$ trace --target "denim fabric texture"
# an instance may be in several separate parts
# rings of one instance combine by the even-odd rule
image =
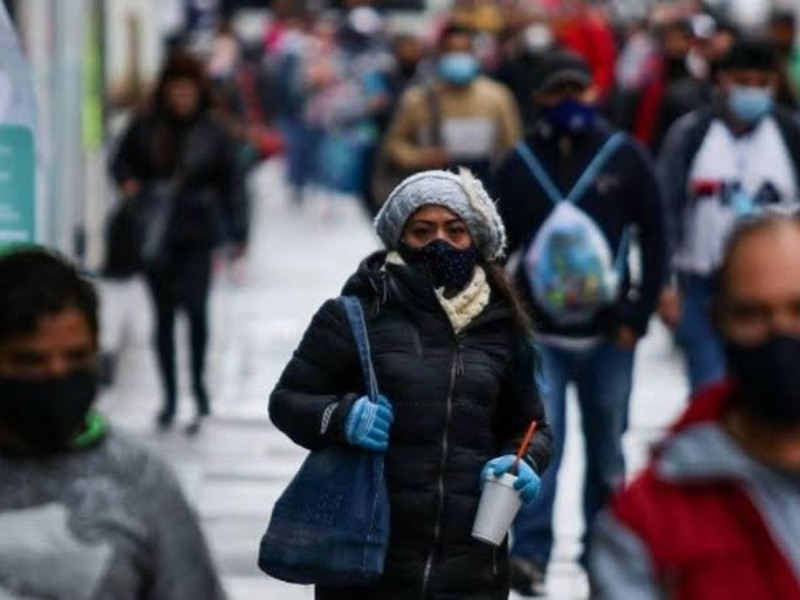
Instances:
[[[285,155],[287,166],[287,179],[289,184],[296,188],[301,188],[306,185],[319,182],[320,176],[320,171],[318,162],[320,146],[324,137],[323,132],[298,118],[283,118],[280,124],[281,132],[286,142]]]
[[[374,582],[381,578],[389,537],[389,503],[384,471],[384,456],[346,447],[331,447],[312,452],[276,504],[267,530],[261,542],[258,566],[266,573],[286,582],[336,587]],[[354,297],[344,297],[339,300],[344,307],[356,342],[370,399],[378,402],[378,387],[371,360],[366,327],[360,302]]]
[[[682,303],[682,314],[676,333],[676,338],[684,351],[690,388],[693,393],[706,386],[720,381],[725,375],[725,358],[723,346],[711,320],[713,284],[710,277],[680,276],[679,281]]]
[[[548,417],[554,432],[553,456],[549,467],[542,480],[541,491],[536,501],[522,509],[514,524],[512,555],[534,562],[544,570],[549,562],[554,543],[553,518],[558,472],[563,455],[566,429],[566,394],[568,383],[575,382],[577,388],[586,457],[586,475],[583,493],[583,510],[585,522],[589,524],[583,536],[584,554],[594,518],[613,493],[624,481],[624,463],[622,436],[627,426],[627,419],[632,382],[634,351],[622,348],[610,341],[604,341],[592,349],[579,351],[567,350],[544,344],[540,346],[541,358],[540,385]]]

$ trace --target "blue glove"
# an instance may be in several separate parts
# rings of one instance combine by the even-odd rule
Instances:
[[[517,479],[514,484],[514,488],[519,491],[523,502],[526,504],[532,503],[538,495],[541,487],[541,479],[524,460],[520,460],[516,474]],[[493,459],[486,464],[481,473],[481,485],[492,475],[497,478],[510,471],[516,459],[515,455],[505,455],[501,457]]]
[[[394,419],[392,408],[388,400],[383,396],[379,396],[376,404],[365,396],[358,399],[353,405],[346,419],[345,426],[345,437],[349,444],[376,452],[384,452],[388,449],[389,431]]]

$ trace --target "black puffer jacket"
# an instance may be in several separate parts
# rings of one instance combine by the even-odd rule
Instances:
[[[373,361],[381,391],[393,405],[395,416],[387,458],[387,477],[391,506],[391,540],[382,584],[369,590],[324,591],[317,597],[340,599],[505,599],[508,595],[507,553],[471,539],[470,535],[480,495],[480,473],[486,462],[495,457],[514,452],[532,418],[541,424],[527,459],[540,474],[549,462],[551,435],[533,380],[533,353],[516,350],[529,347],[517,341],[511,309],[497,297],[460,335],[456,335],[425,276],[412,268],[390,264],[383,273],[384,253],[368,258],[342,292],[359,297],[365,307]],[[328,301],[318,312],[270,398],[270,415],[275,424],[296,442],[310,449],[343,442],[343,423],[354,400],[364,394],[357,353],[343,308],[335,301]],[[330,404],[339,403],[325,437],[319,434],[323,412]]]
[[[241,191],[242,180],[237,161],[238,147],[223,125],[211,113],[202,113],[190,122],[178,123],[155,111],[135,118],[122,137],[111,162],[111,175],[119,185],[130,179],[138,180],[146,194],[149,186],[175,178],[180,180],[175,210],[170,223],[168,237],[173,245],[211,248],[216,243],[224,241],[240,243],[245,242],[247,230],[246,212]]]

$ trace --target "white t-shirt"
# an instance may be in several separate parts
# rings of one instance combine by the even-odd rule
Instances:
[[[687,183],[690,200],[684,214],[685,235],[681,246],[676,254],[674,266],[679,271],[705,276],[713,273],[720,264],[727,240],[740,216],[768,210],[790,212],[799,208],[798,182],[791,156],[775,120],[769,117],[762,120],[753,131],[739,137],[734,136],[729,127],[719,119],[713,122],[691,166]]]

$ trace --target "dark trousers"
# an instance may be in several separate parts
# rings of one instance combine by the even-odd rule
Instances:
[[[558,473],[565,446],[567,389],[569,382],[576,382],[582,423],[586,456],[586,468],[583,494],[584,532],[581,562],[585,564],[587,547],[595,517],[624,481],[625,471],[622,437],[627,428],[628,412],[635,352],[618,346],[609,340],[586,350],[568,350],[545,344],[540,344],[541,360],[540,386],[545,403],[546,413],[554,433],[553,454],[550,465],[542,480],[542,490],[536,502],[520,511],[514,525],[513,555],[534,562],[543,570],[548,564],[554,543],[553,519]]]
[[[190,333],[192,391],[196,402],[198,415],[208,415],[210,411],[209,401],[204,382],[205,361],[208,338],[208,321],[207,308],[211,276],[211,251],[205,247],[177,254],[163,270],[147,274],[146,278],[156,316],[155,346],[162,385],[164,403],[161,416],[165,419],[171,419],[175,413],[178,393],[177,384],[175,336],[175,322],[178,311],[182,310],[188,318]]]
[[[683,275],[678,278],[682,299],[682,314],[676,333],[676,339],[684,351],[690,387],[693,394],[705,386],[721,381],[725,375],[725,359],[723,345],[712,321],[713,282],[711,277],[704,277],[689,275]]]

